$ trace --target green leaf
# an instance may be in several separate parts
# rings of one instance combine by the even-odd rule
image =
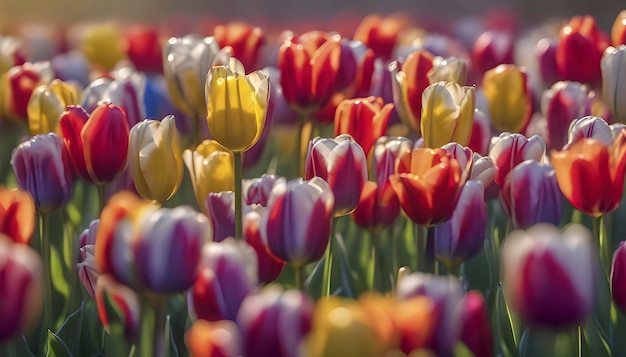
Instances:
[[[71,357],[73,356],[65,342],[61,340],[58,336],[51,331],[48,331],[48,337],[47,342],[48,350],[46,356],[49,357]]]
[[[178,351],[174,339],[171,327],[170,315],[169,314],[166,316],[165,327],[165,334],[164,336],[166,357],[178,357]]]
[[[464,343],[460,342],[459,342],[455,345],[454,352],[454,356],[457,357],[475,357],[475,356],[467,347]]]
[[[57,332],[57,336],[64,341],[67,341],[67,346],[73,355],[80,355],[80,343],[82,339],[83,327],[83,321],[84,301],[78,309],[70,315],[69,315]]]

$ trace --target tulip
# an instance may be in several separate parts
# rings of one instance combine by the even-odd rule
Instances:
[[[541,106],[542,112],[546,118],[548,134],[546,144],[550,147],[556,149],[560,149],[567,143],[568,131],[572,122],[576,119],[584,116],[588,114],[586,110],[586,103],[588,96],[588,90],[587,86],[576,82],[562,81],[554,84],[549,90],[545,91],[542,97]]]
[[[22,65],[25,61],[22,52],[22,44],[18,38],[10,36],[0,36],[0,74],[5,74],[11,67]]]
[[[28,103],[27,110],[29,131],[31,136],[57,131],[57,127],[60,115],[64,112],[67,106],[78,104],[79,96],[78,89],[69,84],[59,80],[55,80],[48,85],[39,85],[33,92]]]
[[[101,105],[103,101],[114,104],[122,108],[126,116],[128,127],[131,128],[138,123],[146,118],[146,109],[144,103],[144,92],[146,85],[146,79],[143,74],[133,73],[126,78],[116,78],[102,77],[93,81],[87,86],[83,92],[83,98],[81,105],[88,113],[92,113]]]
[[[234,192],[230,191],[215,192],[209,193],[205,201],[204,210],[211,223],[213,230],[213,241],[220,242],[229,237],[235,237],[235,231]]]
[[[551,158],[559,186],[564,195],[575,208],[594,217],[599,217],[616,209],[621,202],[626,170],[626,130],[622,130],[613,144],[608,147],[595,139],[582,139],[563,151],[552,151]],[[587,184],[593,182],[602,182],[602,184]]]
[[[521,134],[502,133],[499,137],[494,139],[489,155],[493,162],[497,170],[494,180],[500,188],[504,185],[507,176],[511,170],[521,163],[527,160],[533,160],[538,162],[542,161],[545,155],[545,145],[539,136],[535,135],[528,139]]]
[[[554,328],[561,328],[582,324],[592,311],[596,289],[594,280],[596,264],[595,252],[589,231],[581,225],[571,225],[562,232],[556,227],[549,224],[538,224],[525,231],[518,230],[509,234],[504,241],[502,252],[503,285],[507,305],[521,316],[531,326]]]
[[[441,308],[434,303],[428,296],[416,296],[405,300],[397,302],[392,312],[392,317],[395,328],[400,336],[399,348],[404,354],[411,355],[413,351],[418,351],[417,353],[435,354],[435,339],[437,335],[437,329],[441,315],[439,311]]]
[[[433,55],[425,50],[419,50],[410,54],[401,65],[396,62],[392,63],[389,68],[392,74],[392,87],[395,106],[399,116],[403,123],[416,133],[420,134],[421,125],[422,105],[423,107],[422,95],[429,83],[427,75],[433,66]]]
[[[225,48],[226,46],[230,47],[232,51],[231,55],[241,61],[245,68],[256,69],[255,65],[259,62],[259,53],[265,40],[263,30],[258,27],[254,27],[244,22],[231,22],[225,25],[217,25],[214,29],[214,36],[220,47]]]
[[[260,71],[246,75],[231,71],[228,67],[220,66],[213,68],[208,72],[206,82],[207,110],[207,120],[209,129],[215,140],[228,149],[235,152],[242,152],[254,145],[260,138],[265,122],[269,96],[269,80],[267,75]]]
[[[206,117],[206,98],[204,89],[207,74],[214,65],[228,64],[229,60],[229,51],[225,49],[221,50],[216,39],[212,37],[203,38],[197,35],[188,35],[182,38],[170,38],[163,49],[164,75],[167,81],[167,86],[173,102],[179,110],[196,120],[196,125],[199,125],[200,119]]]
[[[513,56],[515,41],[514,36],[508,32],[492,30],[488,30],[480,35],[473,44],[472,53],[472,64],[473,70],[479,78],[487,71],[501,64],[513,64],[514,60]]]
[[[469,141],[466,145],[474,152],[482,155],[486,155],[488,154],[492,136],[492,129],[490,120],[485,113],[478,109],[475,109],[473,119],[473,123]]]
[[[87,292],[94,300],[95,298],[96,283],[101,273],[95,261],[95,241],[99,223],[99,219],[96,219],[91,221],[88,228],[83,231],[79,239],[79,245],[80,259],[77,267],[79,278]]]
[[[5,115],[10,119],[17,122],[23,122],[28,120],[27,107],[34,89],[37,87],[41,80],[40,76],[32,65],[26,63],[23,65],[14,67],[10,69],[2,80],[7,82],[5,90],[4,98],[0,98],[5,101],[4,106]]]
[[[341,77],[345,77],[348,87],[343,90],[349,97],[366,97],[372,94],[373,85],[376,78],[376,67],[382,68],[381,60],[377,59],[373,50],[369,48],[361,42],[356,40],[348,41],[343,40],[341,43],[342,51],[342,57],[346,54],[353,59],[347,62],[342,59],[342,66],[340,70]],[[353,77],[342,75],[341,70],[345,69],[344,73],[350,69],[345,67],[353,67],[354,71],[348,71],[355,76]]]
[[[258,281],[256,253],[253,248],[243,241],[236,241],[232,237],[218,243],[208,243],[203,247],[198,276],[190,291],[190,310],[195,312],[198,318],[210,321],[227,320],[235,320],[243,299],[253,290]]]
[[[405,152],[398,160],[396,173],[389,178],[392,187],[398,196],[403,212],[415,223],[428,226],[433,226],[443,222],[451,217],[466,178],[457,160],[453,158],[451,154],[442,149],[415,149]]]
[[[205,140],[192,151],[188,149],[183,152],[183,159],[189,172],[197,203],[200,208],[205,210],[205,201],[210,192],[234,191],[234,165],[232,153],[215,141],[213,140]]]
[[[0,233],[5,235],[16,243],[29,244],[34,232],[35,224],[35,203],[31,195],[25,191],[18,189],[11,190],[1,185],[0,186]]]
[[[440,147],[450,142],[456,142],[462,145],[467,145],[470,138],[474,116],[476,90],[475,87],[462,87],[456,83],[452,82],[437,82],[427,87],[423,92],[422,99],[421,132],[424,139],[424,147],[431,148]]]
[[[467,81],[467,61],[456,57],[450,57],[446,58],[440,57],[435,57],[433,60],[433,66],[427,74],[430,85],[441,81],[450,82],[454,82],[460,85],[464,85]]]
[[[81,106],[69,106],[60,119],[61,132],[75,170],[84,180],[101,185],[112,181],[120,172],[125,167],[128,153],[129,139],[129,130],[125,113],[120,107],[112,104],[101,104],[89,115]]]
[[[549,87],[560,79],[560,76],[558,72],[556,60],[556,53],[558,45],[558,41],[556,39],[544,38],[537,42],[534,51],[538,61],[539,71],[544,84]]]
[[[324,253],[329,242],[331,218],[333,213],[334,201],[333,195],[330,187],[323,179],[314,177],[306,182],[300,179],[277,183],[272,192],[266,214],[262,216],[261,227],[261,233],[272,254],[297,268],[320,259]]]
[[[472,289],[464,298],[460,306],[462,326],[460,339],[471,352],[477,357],[484,357],[493,356],[493,333],[490,325],[488,309],[485,300],[480,292]]]
[[[98,279],[95,296],[99,317],[105,329],[109,334],[121,331],[126,340],[134,342],[139,336],[140,302],[136,292],[124,285],[119,283],[110,275],[103,275]],[[111,312],[119,313],[121,315],[110,315]]]
[[[626,44],[626,10],[622,10],[618,15],[615,20],[612,27],[611,34],[612,42],[615,47]]]
[[[626,276],[626,260],[624,243],[622,240],[619,244],[614,253],[612,261],[610,280],[610,285],[612,298],[615,304],[622,312],[626,311],[626,286],[625,282]]]
[[[105,23],[88,28],[84,34],[81,46],[81,50],[85,56],[92,64],[97,66],[104,72],[111,70],[118,62],[124,58],[123,46],[122,45],[123,37],[119,27],[112,23]]]
[[[231,321],[225,320],[214,322],[210,322],[203,320],[196,320],[185,334],[185,344],[189,352],[192,357],[237,357],[241,356],[241,337],[237,325]]]
[[[125,31],[125,36],[126,44],[125,53],[134,66],[138,71],[150,73],[162,73],[163,69],[162,46],[157,28],[146,25],[135,25]]]
[[[603,97],[610,109],[614,119],[619,122],[626,124],[626,104],[623,99],[626,95],[626,45],[621,45],[616,48],[608,47],[605,51],[601,61],[602,77],[602,91]]]
[[[459,336],[460,330],[460,326],[458,322],[458,306],[462,301],[464,292],[461,282],[456,278],[451,276],[445,277],[438,277],[430,274],[420,273],[413,273],[400,279],[396,288],[396,296],[398,300],[402,301],[421,296],[429,298],[432,302],[439,313],[434,319],[431,329],[435,331],[429,343],[429,347],[440,356],[451,356],[453,347]]]
[[[90,74],[89,63],[83,54],[80,51],[74,50],[64,53],[58,54],[50,59],[50,65],[56,76],[59,79],[66,82],[70,82],[75,81],[82,87],[88,86]]]
[[[600,142],[606,146],[610,146],[614,141],[621,129],[615,132],[614,127],[601,118],[594,116],[585,116],[572,122],[569,129],[568,142],[563,148],[564,150],[579,141],[586,138],[589,139],[594,139]]]
[[[280,182],[285,182],[285,178],[280,176],[268,174],[264,174],[259,178],[257,178],[244,182],[244,194],[245,200],[247,205],[257,204],[265,207],[269,201],[271,192],[274,186]]]
[[[519,133],[525,128],[529,121],[532,114],[532,106],[531,93],[528,88],[526,72],[513,65],[500,65],[490,70],[483,75],[482,84],[484,95],[487,101],[489,115],[492,121],[493,127],[499,132],[508,132]]]
[[[392,109],[394,108],[392,103],[384,105],[382,98],[369,97],[363,98],[347,100],[342,101],[337,108],[335,115],[335,136],[342,134],[350,134],[363,149],[364,153],[369,153],[374,143],[377,139],[385,134]]]
[[[271,253],[267,244],[263,239],[261,228],[262,217],[266,214],[265,208],[260,206],[256,206],[247,213],[244,217],[244,238],[249,245],[255,250],[257,257],[257,263],[258,279],[260,283],[267,283],[276,280],[283,270],[285,263]]]
[[[482,182],[478,181],[468,181],[463,187],[456,206],[450,219],[442,224],[436,227],[434,232],[435,252],[435,256],[446,264],[450,269],[454,269],[459,264],[464,261],[472,258],[481,252],[486,235],[487,221],[487,208],[484,197],[484,190]]]
[[[358,205],[352,214],[352,217],[357,225],[373,232],[378,232],[387,227],[391,226],[395,221],[400,211],[400,206],[397,195],[389,183],[381,187],[377,182],[366,181],[362,190]]]
[[[607,35],[598,29],[595,19],[591,16],[575,16],[565,25],[561,29],[559,37],[559,42],[556,51],[556,62],[559,75],[564,79],[593,84],[597,82],[601,79],[601,74],[600,63],[603,52],[609,45],[609,39]]]
[[[353,139],[350,135],[342,134],[333,139],[324,139],[317,137],[310,141],[307,154],[305,176],[307,180],[317,176],[325,180],[329,185],[334,196],[334,216],[342,216],[351,213],[358,203],[363,185],[367,179],[367,162],[364,151]]]
[[[102,212],[96,240],[96,262],[102,274],[111,274],[120,282],[137,290],[163,294],[182,292],[192,286],[198,274],[197,267],[200,260],[200,248],[205,242],[210,241],[210,224],[205,216],[194,211],[188,206],[181,206],[171,209],[164,208],[160,209],[128,192],[122,192],[113,196]]]
[[[395,173],[396,162],[399,157],[407,151],[411,151],[413,144],[409,139],[402,137],[381,137],[375,142],[374,147],[370,154],[371,170],[380,188],[387,185],[389,181],[389,177]]]
[[[526,229],[535,224],[544,222],[558,225],[561,219],[563,198],[557,182],[555,171],[550,164],[543,164],[533,160],[527,160],[512,169],[506,178],[501,191],[501,202],[504,209],[515,228]]]
[[[301,351],[304,345],[305,339],[311,329],[311,324],[313,309],[313,304],[305,294],[296,290],[282,291],[277,285],[262,289],[261,293],[248,295],[241,305],[237,319],[237,323],[242,334],[244,355],[250,357],[270,356],[281,357],[297,356]]]
[[[41,212],[49,212],[68,203],[72,197],[74,182],[74,178],[71,167],[70,158],[61,138],[53,133],[36,136],[20,144],[13,150],[11,162],[18,186],[29,193],[34,199],[37,209]]]
[[[168,200],[178,189],[182,181],[183,169],[182,154],[179,141],[179,136],[175,126],[175,116],[167,116],[161,122],[157,121],[145,120],[134,126],[129,133],[129,151],[128,159],[135,186],[140,195],[145,199],[162,203]],[[165,166],[166,170],[162,170]]]
[[[15,244],[5,236],[0,234],[0,291],[2,291],[2,306],[0,310],[0,344],[20,334],[27,334],[39,320],[43,307],[44,274],[42,261],[37,252],[25,244]]]
[[[384,17],[384,18],[379,15],[373,14],[365,17],[361,22],[355,31],[353,38],[363,43],[374,51],[376,55],[384,60],[390,59],[400,33],[407,25],[407,21],[400,16],[395,15]]]

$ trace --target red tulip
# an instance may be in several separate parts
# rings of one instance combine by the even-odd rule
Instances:
[[[12,240],[17,243],[29,244],[34,232],[36,211],[35,208],[35,203],[31,195],[24,191],[17,189],[10,190],[0,184],[0,233],[7,235]]]
[[[158,31],[155,27],[147,25],[142,26],[138,25],[132,27],[127,30],[125,35],[126,39],[126,54],[139,72],[163,73],[162,44]]]
[[[479,36],[474,43],[472,50],[472,66],[477,78],[480,78],[484,72],[501,64],[513,64],[514,60],[513,56],[515,41],[513,35],[508,32],[489,30]]]
[[[489,357],[493,356],[493,333],[490,325],[488,309],[485,300],[480,292],[472,289],[464,298],[460,305],[461,323],[461,340],[472,353],[477,357]]]
[[[338,105],[335,115],[335,136],[342,134],[350,134],[361,147],[366,155],[369,153],[374,143],[377,139],[385,134],[390,115],[394,105],[390,103],[385,105],[382,98],[369,97],[356,99],[344,100]]]
[[[231,48],[231,56],[236,58],[241,61],[247,71],[253,71],[257,69],[256,65],[258,64],[259,53],[264,43],[265,39],[264,33],[262,29],[243,22],[231,22],[225,25],[217,25],[214,29],[214,36],[222,49],[228,46]]]

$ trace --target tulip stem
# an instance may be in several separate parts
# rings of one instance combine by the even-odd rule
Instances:
[[[98,198],[99,209],[99,213],[101,213],[104,207],[105,203],[105,195],[106,191],[105,188],[106,188],[105,184],[101,183],[103,184],[97,184]]]
[[[372,291],[377,291],[379,287],[377,276],[378,264],[378,233],[376,229],[370,230],[371,242],[371,252],[369,273],[369,277],[370,283],[369,285]]]
[[[298,266],[294,268],[296,269],[295,270],[296,288],[301,291],[304,292],[304,266]]]
[[[46,355],[46,351],[48,330],[52,328],[51,323],[52,317],[52,286],[50,258],[49,225],[49,212],[39,212],[40,219],[39,223],[40,241],[40,247],[44,270],[44,304],[43,321],[40,332],[39,355]]]
[[[242,201],[242,169],[241,160],[242,152],[238,151],[234,151],[233,154],[234,160],[235,200],[235,237],[239,239],[243,238],[243,224]]]
[[[329,242],[327,246],[325,254],[324,269],[323,274],[322,297],[326,297],[330,296],[331,287],[332,265],[332,247],[335,235],[336,225],[338,217],[334,217],[331,221],[330,237]]]
[[[165,355],[165,343],[164,339],[165,335],[165,323],[164,308],[165,298],[158,296],[142,296],[140,320],[141,319],[139,340],[136,351],[136,356],[141,357],[149,357],[147,356],[161,357]]]
[[[426,272],[428,268],[426,263],[427,259],[426,253],[427,239],[426,228],[416,223],[414,225],[415,237],[415,241],[417,252],[417,271],[422,272]]]
[[[599,245],[600,258],[607,280],[610,276],[611,264],[612,259],[611,256],[611,249],[609,239],[607,232],[605,223],[604,216],[594,217],[593,222],[593,229]]]

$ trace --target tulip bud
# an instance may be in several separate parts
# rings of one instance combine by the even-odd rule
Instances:
[[[190,291],[190,310],[195,312],[198,318],[210,321],[216,321],[226,319],[234,321],[244,298],[253,290],[258,280],[256,255],[252,247],[241,241],[237,241],[232,237],[218,243],[208,243],[203,247],[198,276]]]
[[[216,141],[231,151],[244,151],[252,146],[259,140],[264,127],[269,98],[269,80],[267,75],[260,70],[247,75],[235,72],[224,66],[212,67],[207,75],[206,84],[207,108],[207,120],[209,129]]]
[[[534,52],[538,60],[539,71],[544,84],[549,86],[558,81],[560,78],[557,67],[556,60],[556,53],[559,42],[553,39],[543,38],[537,42]]]
[[[74,184],[74,177],[72,173],[69,156],[61,138],[53,133],[36,136],[20,144],[13,150],[11,162],[18,186],[29,193],[34,199],[37,209],[42,212],[48,212],[56,208],[63,206],[68,203],[72,196]]]
[[[489,311],[484,298],[480,292],[472,289],[463,299],[460,306],[461,323],[462,325],[460,339],[471,352],[477,357],[484,357],[493,356],[493,334],[489,320]]]
[[[502,133],[499,137],[494,139],[489,155],[493,162],[496,168],[496,175],[494,180],[501,188],[505,183],[505,179],[511,170],[521,163],[527,160],[533,160],[538,162],[542,161],[545,155],[545,145],[539,136],[534,135],[528,139],[521,134]]]
[[[101,274],[95,260],[95,242],[99,223],[99,219],[95,219],[90,222],[89,227],[82,232],[79,238],[79,245],[80,259],[77,265],[78,274],[82,284],[90,296],[95,299],[96,282]]]
[[[361,192],[361,196],[355,210],[352,214],[355,223],[361,227],[372,231],[377,232],[393,224],[397,217],[400,211],[400,207],[397,195],[393,190],[390,184],[386,184],[381,187],[376,182],[366,181]]]
[[[13,120],[18,122],[27,121],[28,118],[27,107],[34,89],[37,87],[41,79],[34,67],[28,63],[11,68],[6,74],[6,78],[7,84],[5,98],[1,98],[5,101],[6,116]]]
[[[511,33],[502,31],[488,30],[480,35],[473,44],[472,53],[472,67],[477,76],[480,76],[489,70],[501,64],[513,64],[514,60],[513,56],[515,40]]]
[[[269,200],[271,192],[274,186],[280,182],[284,182],[285,178],[284,177],[268,174],[264,174],[259,178],[248,180],[243,182],[245,200],[247,205],[257,204],[266,207]]]
[[[586,107],[586,103],[588,96],[588,87],[577,82],[562,81],[554,84],[549,90],[545,91],[542,97],[541,108],[543,113],[546,118],[548,134],[546,144],[550,147],[556,149],[560,149],[567,143],[568,131],[572,122],[576,119],[582,117],[587,114]]]
[[[456,57],[450,57],[446,58],[440,57],[435,57],[433,60],[433,66],[427,74],[430,85],[441,81],[448,82],[454,82],[460,85],[466,84],[467,80],[467,61]]]
[[[482,155],[486,155],[488,154],[492,136],[492,131],[490,119],[488,118],[486,114],[478,109],[475,109],[473,119],[473,123],[469,141],[466,145],[474,152]]]
[[[285,263],[270,252],[269,247],[263,239],[261,231],[261,224],[262,218],[266,213],[266,208],[257,206],[244,215],[244,222],[243,233],[245,241],[255,250],[257,257],[257,263],[258,279],[260,283],[267,283],[276,280],[283,270]]]
[[[562,232],[556,227],[549,224],[536,225],[525,231],[514,231],[505,238],[502,252],[503,284],[507,305],[521,316],[529,325],[550,328],[562,328],[583,323],[592,311],[595,293],[595,278],[596,258],[590,232],[581,225],[572,225]]]
[[[626,95],[626,45],[621,45],[616,48],[612,47],[608,47],[605,51],[601,61],[602,77],[602,93],[604,98],[612,113],[614,119],[619,122],[626,124],[626,104],[623,99]]]
[[[231,55],[241,61],[245,68],[254,70],[259,58],[259,53],[265,40],[263,30],[258,27],[254,27],[244,22],[231,22],[225,25],[217,25],[214,29],[214,36],[221,48],[230,47],[232,51]]]
[[[105,329],[109,334],[121,332],[126,340],[134,342],[139,336],[140,301],[135,291],[124,285],[119,283],[110,275],[102,275],[97,281],[95,298],[100,320]],[[120,315],[108,315],[113,311]]]
[[[626,272],[626,260],[624,243],[622,240],[619,244],[614,253],[612,261],[610,281],[611,293],[613,300],[618,308],[623,312],[626,311]]]
[[[525,128],[529,121],[532,114],[532,102],[531,93],[528,88],[526,72],[519,68],[513,65],[500,65],[490,70],[483,75],[482,84],[483,93],[487,101],[489,116],[491,119],[493,127],[499,132],[508,132],[519,133]]]
[[[464,185],[455,209],[450,219],[439,226],[435,227],[435,256],[449,267],[454,267],[464,261],[472,258],[480,253],[483,247],[487,225],[487,208],[484,197],[484,190],[482,182],[478,181],[469,181]]]
[[[77,89],[66,83],[55,79],[50,85],[39,85],[33,92],[28,103],[27,110],[29,133],[33,136],[57,131],[57,127],[60,116],[68,105],[78,104],[78,93]]]
[[[234,191],[234,163],[233,154],[214,140],[205,140],[192,151],[188,149],[183,152],[183,159],[187,168],[188,169],[198,206],[205,211],[205,201],[210,192]]]
[[[173,116],[167,116],[161,122],[157,121],[146,120],[134,126],[131,130],[129,136],[129,164],[136,189],[143,198],[161,203],[167,201],[178,189],[182,181],[183,165],[178,133],[175,126],[175,120]],[[168,170],[161,170],[164,166]]]
[[[611,126],[603,119],[595,116],[585,116],[572,122],[569,129],[568,142],[563,148],[564,150],[581,140],[587,138],[592,138],[607,146],[612,144],[616,136],[613,131]]]
[[[118,62],[124,58],[122,42],[123,41],[122,34],[118,26],[112,23],[105,23],[88,28],[84,35],[82,42],[81,50],[87,59],[94,65],[98,66],[103,71],[110,71]]]
[[[33,235],[35,226],[35,203],[31,195],[25,191],[18,189],[10,190],[0,184],[0,233],[4,234],[14,242],[28,245]]]
[[[324,139],[317,137],[310,141],[306,159],[305,178],[310,179],[316,176],[325,180],[332,190],[334,197],[334,212],[335,216],[347,215],[353,211],[358,203],[363,185],[367,179],[367,161],[364,151],[353,139],[350,135],[343,134],[333,139]]]
[[[423,91],[422,102],[421,127],[421,132],[424,139],[424,147],[431,148],[440,147],[450,142],[457,142],[463,145],[467,145],[471,135],[474,116],[476,90],[475,87],[462,87],[456,83],[452,82],[437,82],[429,86]]]
[[[617,46],[621,45],[626,44],[626,10],[622,10],[618,15],[615,20],[612,27],[611,35],[613,46],[617,47]]]
[[[0,343],[4,342],[19,334],[27,334],[39,320],[43,307],[44,274],[42,261],[37,252],[25,244],[16,244],[0,233],[0,291],[2,291],[2,307],[0,311]]]
[[[279,258],[297,268],[320,259],[324,253],[329,240],[331,219],[333,214],[334,200],[331,188],[322,178],[313,178],[305,182],[300,179],[278,183],[273,189],[266,213],[262,218],[261,225],[261,233],[271,252]]]
[[[237,320],[243,339],[244,355],[248,357],[260,357],[264,356],[287,357],[299,355],[311,328],[311,324],[313,309],[313,304],[307,296],[298,290],[282,291],[278,286],[271,286],[256,294],[251,294],[245,298],[240,308]]]
[[[69,106],[62,115],[60,121],[61,132],[76,172],[86,181],[98,184],[110,182],[120,173],[125,166],[128,154],[129,136],[129,130],[125,113],[121,108],[112,104],[101,104],[89,115],[81,106]]]
[[[102,77],[93,81],[87,86],[83,92],[83,98],[81,105],[87,112],[92,113],[104,102],[114,104],[122,108],[126,116],[128,127],[131,128],[138,123],[146,118],[146,109],[144,103],[144,94],[146,78],[143,74],[133,73],[129,74],[125,73],[125,78],[118,78]]]
[[[125,33],[126,46],[125,53],[138,71],[152,73],[162,73],[163,69],[162,46],[157,28],[152,26],[143,26],[137,25],[128,29]]]
[[[543,164],[533,160],[527,160],[512,169],[506,178],[501,191],[501,200],[502,206],[516,228],[526,229],[535,224],[544,222],[558,225],[561,219],[563,197],[558,185],[555,172],[550,164]]]
[[[411,151],[413,144],[409,139],[402,137],[380,137],[375,143],[370,155],[371,169],[380,188],[386,185],[390,176],[395,173],[396,162],[399,157],[407,151]]]
[[[335,136],[342,134],[350,134],[361,147],[366,155],[369,153],[375,141],[380,137],[385,134],[392,109],[394,104],[388,104],[384,105],[382,98],[369,97],[342,101],[337,108],[335,115]]]
[[[200,319],[195,321],[185,334],[185,344],[189,352],[192,357],[237,357],[241,356],[241,337],[237,325],[231,321],[227,320],[212,322],[205,321]]]
[[[235,237],[235,223],[234,192],[230,191],[215,192],[209,193],[205,201],[204,210],[211,223],[213,230],[213,241],[220,242],[229,237]]]

